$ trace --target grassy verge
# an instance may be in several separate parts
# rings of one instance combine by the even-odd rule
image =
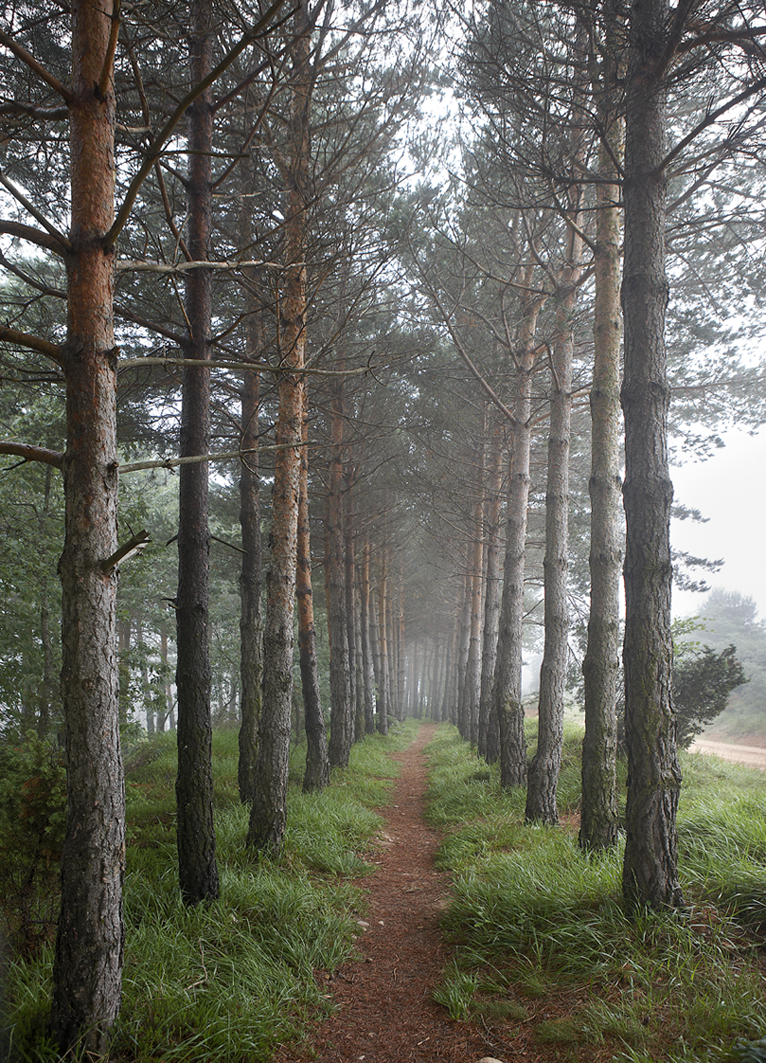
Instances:
[[[766,1033],[766,1008],[759,954],[766,929],[766,774],[692,754],[683,758],[684,787],[679,814],[680,868],[688,910],[676,915],[645,912],[630,919],[621,906],[621,850],[599,858],[581,855],[577,845],[581,729],[567,727],[560,791],[561,828],[524,826],[524,793],[501,791],[496,769],[481,766],[452,729],[443,728],[428,750],[431,760],[430,819],[446,833],[439,861],[454,874],[455,899],[445,921],[457,949],[436,996],[455,1018],[470,1017],[498,1030],[506,1042],[521,1038],[542,1058],[578,1061],[622,1060],[637,1063],[696,1063],[757,1058],[755,1041]]]
[[[334,772],[332,786],[320,794],[305,795],[299,792],[305,748],[298,747],[292,758],[285,855],[277,862],[253,859],[243,846],[248,814],[237,797],[237,733],[230,730],[214,734],[215,809],[221,901],[189,910],[180,903],[177,882],[174,809],[175,735],[158,735],[133,750],[127,758],[128,840],[125,897],[126,947],[122,1007],[111,1059],[128,1063],[172,1062],[252,1063],[269,1059],[276,1044],[300,1037],[307,1025],[331,1007],[315,971],[332,971],[352,953],[363,896],[349,881],[370,869],[366,861],[381,821],[374,808],[385,803],[398,769],[387,754],[412,742],[416,724],[394,727],[388,737],[372,736],[353,747],[349,769]],[[52,951],[49,945],[34,962],[11,961],[6,978],[12,1037],[12,1058],[47,1063],[58,1058],[45,1036],[49,1004]]]

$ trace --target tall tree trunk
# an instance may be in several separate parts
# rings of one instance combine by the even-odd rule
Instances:
[[[470,550],[466,553],[462,596],[459,616],[457,660],[457,727],[462,738],[466,741],[470,741],[470,730],[468,706],[466,695],[466,683],[470,645],[471,599],[472,580],[471,567],[471,555]]]
[[[485,577],[486,585],[481,666],[479,715],[478,753],[490,763],[495,763],[499,756],[499,725],[497,717],[492,711],[492,683],[496,662],[500,609],[500,531],[503,448],[503,431],[499,417],[494,415],[491,437],[487,492],[487,506],[485,518]]]
[[[349,700],[348,741],[349,747],[363,735],[363,723],[360,719],[361,715],[357,683],[356,624],[355,602],[356,598],[355,576],[356,570],[354,546],[354,498],[355,470],[352,464],[348,463],[344,471],[343,551],[344,557],[344,585],[346,609],[347,638],[349,657]]]
[[[342,376],[332,380],[331,426],[332,442],[327,503],[327,558],[326,562],[328,609],[328,621],[331,634],[330,674],[331,706],[330,762],[332,766],[347,766],[350,755],[352,720],[351,683],[344,549],[344,502],[343,498],[344,434],[344,386]]]
[[[115,640],[116,571],[100,567],[116,550],[118,470],[116,439],[116,357],[113,328],[114,252],[104,247],[104,237],[113,223],[115,103],[109,49],[113,10],[81,0],[71,4],[72,92],[75,101],[70,107],[71,161],[71,252],[67,257],[68,330],[63,367],[66,384],[67,445],[63,466],[65,501],[65,543],[59,566],[63,597],[62,636],[62,688],[67,756],[67,823],[61,863],[61,904],[53,969],[52,1030],[62,1055],[82,1051],[96,1058],[107,1054],[110,1034],[120,1008],[124,934],[122,901],[125,839],[124,787],[119,735],[118,668]]]
[[[384,541],[381,551],[380,571],[378,589],[378,642],[380,665],[378,683],[377,708],[377,722],[378,732],[384,735],[388,733],[389,683],[388,651],[387,640],[388,581],[387,572],[387,545]]]
[[[486,433],[486,420],[487,410],[485,405],[481,439],[477,447],[476,462],[476,494],[472,508],[472,539],[469,564],[470,587],[469,592],[470,612],[468,636],[469,642],[464,689],[465,710],[467,718],[467,739],[476,746],[478,741],[481,674],[482,614],[483,557],[484,553],[483,526],[484,457],[485,453],[484,437]]]
[[[219,890],[213,812],[211,681],[209,653],[209,578],[208,463],[203,461],[180,466],[179,496],[176,688],[178,701],[177,720],[178,769],[176,781],[179,882],[184,903],[192,905],[219,897]],[[195,101],[188,110],[189,171],[187,185],[187,245],[192,261],[207,261],[212,233],[212,180],[213,116],[210,93],[206,90]],[[180,446],[181,458],[210,453],[210,381],[207,367],[185,366],[183,376]],[[210,271],[204,268],[189,271],[186,278],[185,307],[188,327],[183,356],[196,361],[210,361],[212,308]],[[212,69],[212,14],[209,0],[194,0],[191,10],[190,53],[191,85],[197,85]]]
[[[569,616],[567,575],[568,561],[569,459],[570,450],[572,367],[574,343],[571,328],[571,315],[576,299],[577,267],[573,266],[564,271],[557,306],[557,333],[553,347],[551,372],[553,388],[549,431],[546,506],[546,548],[544,562],[544,653],[541,667],[538,709],[538,738],[536,751],[529,767],[525,816],[527,822],[558,823],[556,795],[563,747],[564,698],[568,657]],[[573,238],[570,260],[575,262],[579,252],[577,238]]]
[[[364,690],[364,704],[365,730],[367,734],[373,734],[375,729],[374,712],[374,673],[371,634],[370,558],[371,548],[368,536],[364,542],[360,596],[363,682]]]
[[[241,391],[241,431],[240,516],[241,541],[243,551],[240,578],[240,597],[241,601],[240,634],[241,716],[239,735],[238,783],[240,799],[244,804],[252,802],[255,786],[255,769],[262,694],[263,660],[261,600],[262,581],[261,576],[260,486],[258,450],[260,387],[259,373],[253,370],[245,373]],[[257,315],[252,312],[248,331],[249,345],[248,356],[255,357],[261,350],[261,330]]]
[[[277,443],[272,501],[271,557],[267,580],[267,610],[264,631],[264,680],[255,787],[247,838],[248,846],[275,854],[281,852],[287,820],[286,804],[291,722],[294,605],[296,581],[297,539],[303,405],[301,372],[305,364],[307,296],[307,274],[306,257],[311,80],[310,61],[311,27],[306,4],[303,0],[294,15],[294,28],[291,46],[293,73],[290,130],[291,141],[285,231],[285,270],[284,289],[280,303],[279,342],[280,366],[287,371],[280,374]]]
[[[40,684],[38,704],[37,735],[45,738],[50,727],[52,706],[54,694],[54,670],[53,666],[54,656],[50,625],[49,584],[49,566],[43,565],[40,574],[40,639],[43,652],[43,671]],[[46,465],[45,472],[44,503],[38,517],[38,528],[41,539],[44,535],[49,514],[53,469],[52,465]]]
[[[396,655],[397,667],[397,716],[400,721],[406,719],[406,666],[405,643],[405,597],[403,577],[400,577],[400,586],[399,591],[396,635],[397,651]]]
[[[619,608],[623,520],[620,502],[620,351],[622,330],[620,308],[620,213],[617,163],[623,158],[624,120],[617,112],[613,97],[623,39],[615,4],[610,1],[599,76],[594,80],[603,132],[599,150],[599,173],[603,182],[596,186],[596,217],[593,381],[590,396],[591,422],[591,471],[589,487],[591,506],[591,540],[589,561],[591,590],[587,648],[583,665],[585,721],[582,760],[582,797],[579,842],[584,850],[601,850],[617,845],[618,831],[616,781],[617,722],[616,709],[619,672]]]
[[[635,0],[631,9],[628,64],[624,195],[625,203],[625,257],[622,298],[625,327],[625,371],[621,394],[626,429],[624,501],[627,521],[625,573],[626,613],[624,648],[628,782],[623,889],[627,903],[647,903],[653,906],[678,906],[683,902],[678,878],[676,815],[681,782],[671,697],[672,644],[670,626],[672,572],[669,537],[670,510],[673,492],[668,469],[667,422],[669,399],[664,341],[664,320],[668,294],[665,260],[666,179],[662,166],[665,149],[666,104],[661,63],[666,56],[669,9],[666,0]]]
[[[296,594],[298,611],[299,655],[307,744],[306,764],[303,785],[304,793],[322,789],[330,783],[330,772],[327,739],[321,702],[316,647],[316,633],[314,619],[311,561],[308,480],[309,467],[307,389],[304,383],[303,447],[301,454],[297,548]]]
[[[517,366],[509,477],[507,534],[497,658],[493,688],[493,709],[499,720],[501,785],[506,788],[523,785],[526,779],[526,748],[522,699],[522,652],[527,514],[530,484],[531,414],[532,375],[536,362],[535,338],[537,319],[541,306],[540,300],[529,298],[524,307],[519,339],[520,353]]]

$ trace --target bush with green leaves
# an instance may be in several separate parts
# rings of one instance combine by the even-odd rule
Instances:
[[[63,752],[57,746],[30,733],[22,742],[9,743],[0,748],[0,895],[9,941],[15,951],[27,955],[35,953],[41,945],[52,938],[57,912],[59,865],[65,829],[66,777]]]
[[[726,709],[730,694],[748,681],[741,663],[736,656],[736,646],[730,645],[718,652],[706,645],[676,662],[673,672],[672,690],[677,729],[677,743],[680,748],[687,748],[704,729]]]

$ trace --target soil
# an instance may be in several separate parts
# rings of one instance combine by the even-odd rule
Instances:
[[[748,739],[748,744],[735,744],[728,742],[704,738],[698,738],[691,749],[703,753],[712,753],[724,759],[743,764],[752,767],[766,769],[766,748],[757,744],[758,738]]]

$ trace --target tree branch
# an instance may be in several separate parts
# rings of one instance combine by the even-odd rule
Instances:
[[[144,161],[129,186],[124,200],[109,231],[104,238],[104,246],[108,249],[113,247],[128,218],[143,183],[159,157],[167,141],[191,104],[229,68],[243,51],[253,43],[262,34],[277,12],[287,0],[274,0],[264,15],[240,40],[227,54],[208,76],[203,79],[182,99],[164,126],[157,134],[147,150]]]
[[[34,461],[52,466],[59,469],[63,467],[64,454],[33,445],[0,440],[0,454],[6,454],[20,457],[26,461]]]
[[[0,220],[0,233],[21,239],[35,244],[61,256],[66,249],[58,237],[46,232],[41,231],[23,223],[4,220]]]
[[[59,232],[57,228],[41,214],[14,183],[0,170],[0,182],[6,189],[28,212],[33,218],[41,224],[44,228],[59,244],[62,253],[72,250],[71,244],[65,235]]]
[[[14,55],[23,62],[39,77],[63,98],[69,107],[75,104],[75,98],[71,90],[52,74],[48,71],[25,49],[8,34],[0,29],[0,44],[4,45]]]
[[[63,349],[59,346],[34,335],[4,326],[0,326],[0,342],[6,342],[32,350],[42,354],[54,361],[58,366],[63,366],[64,358]]]

